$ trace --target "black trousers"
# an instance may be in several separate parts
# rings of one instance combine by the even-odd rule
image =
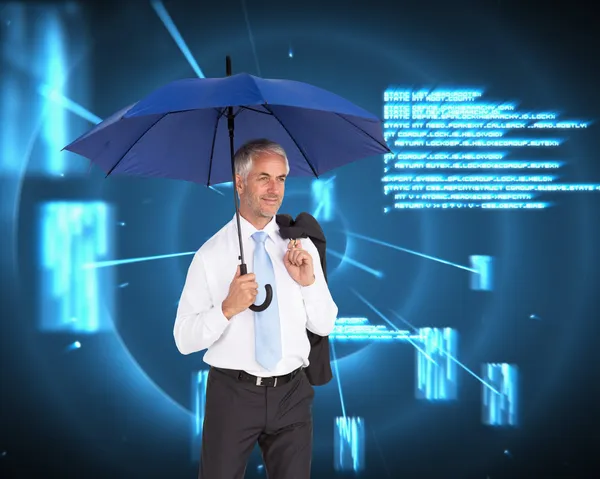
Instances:
[[[208,375],[202,439],[199,479],[243,479],[248,459],[257,441],[262,452],[268,479],[310,479],[313,428],[312,421],[312,405],[315,391],[302,370],[287,384],[271,387],[260,386],[240,380],[234,371],[211,368]]]

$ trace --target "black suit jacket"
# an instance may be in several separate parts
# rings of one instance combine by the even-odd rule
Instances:
[[[303,212],[298,215],[295,220],[289,215],[285,214],[280,214],[276,216],[276,220],[280,228],[280,235],[285,239],[311,238],[319,253],[322,267],[326,282],[327,280],[326,257],[326,239],[323,231],[317,220],[310,213]],[[329,339],[315,334],[307,329],[307,333],[311,346],[311,350],[309,356],[309,365],[305,371],[310,383],[315,386],[327,384],[333,378],[330,361]]]

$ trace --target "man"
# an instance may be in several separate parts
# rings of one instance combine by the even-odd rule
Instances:
[[[248,458],[255,444],[259,444],[269,479],[309,479],[312,450],[312,405],[314,391],[303,370],[307,366],[310,347],[306,329],[322,336],[328,336],[333,329],[338,310],[329,292],[316,248],[308,237],[301,242],[284,240],[279,234],[275,216],[282,202],[289,166],[285,151],[277,144],[268,140],[254,140],[243,145],[235,154],[236,189],[240,199],[240,216],[242,239],[249,274],[241,276],[239,272],[239,247],[235,217],[201,247],[192,260],[181,297],[174,328],[176,346],[183,355],[206,350],[204,361],[209,365],[199,478],[204,479],[243,479]],[[263,312],[253,312],[248,306],[264,302],[266,283],[273,286],[273,303]]]

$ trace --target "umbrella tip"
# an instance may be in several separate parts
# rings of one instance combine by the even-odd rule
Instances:
[[[232,71],[231,58],[228,54],[226,57],[226,74],[227,76],[231,76],[232,75]]]

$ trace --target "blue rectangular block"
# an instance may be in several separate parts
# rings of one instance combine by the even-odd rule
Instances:
[[[191,432],[191,449],[192,461],[198,461],[200,456],[202,437],[202,433],[205,414],[206,392],[208,375],[208,370],[193,372],[192,377],[191,391],[192,395],[191,400],[191,409],[193,412]]]
[[[349,471],[356,472],[364,470],[365,464],[365,422],[363,418],[359,417],[352,417],[343,416],[335,418],[334,435],[334,469],[337,471]]]
[[[518,425],[518,366],[505,363],[488,363],[483,365],[483,380],[488,384],[482,384],[482,420],[484,424],[491,426],[507,426],[514,427]]]
[[[457,396],[457,366],[456,362],[458,345],[458,334],[456,330],[449,328],[419,328],[420,340],[416,342],[416,398],[431,401],[455,400]]]
[[[333,192],[334,188],[334,178],[330,178],[326,180],[320,179],[313,180],[312,185],[313,215],[319,222],[327,222],[333,220],[334,212],[334,196]]]
[[[0,175],[11,178],[16,183],[26,160],[30,138],[35,127],[35,122],[39,120],[39,113],[31,106],[35,104],[36,98],[30,92],[31,87],[23,81],[22,73],[19,68],[11,67],[16,58],[26,60],[32,65],[38,65],[28,55],[28,44],[32,34],[27,28],[27,15],[28,5],[24,2],[3,2],[0,8],[0,24],[3,48],[2,69],[0,76]]]
[[[493,287],[493,259],[491,256],[473,255],[470,258],[470,268],[476,270],[476,272],[471,272],[470,281],[470,286],[472,290],[479,291],[492,291]]]
[[[95,267],[95,263],[112,259],[113,247],[113,225],[115,224],[111,208],[103,202],[65,202],[59,201],[44,204],[41,211],[40,240],[41,256],[40,267],[41,293],[40,303],[40,330],[45,331],[60,331],[84,333],[93,333],[113,329],[115,289],[114,267]]]

